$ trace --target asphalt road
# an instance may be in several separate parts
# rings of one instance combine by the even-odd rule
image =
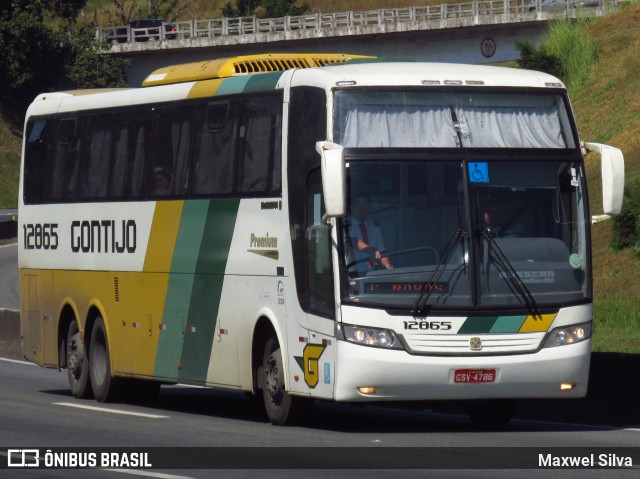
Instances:
[[[282,469],[225,469],[115,470],[111,469],[73,470],[40,470],[10,469],[0,470],[0,477],[79,478],[125,478],[134,472],[143,477],[181,478],[240,477],[281,478],[332,477],[359,478],[474,477],[511,478],[517,475],[523,477],[596,477],[627,478],[638,477],[638,468],[591,471],[568,469],[540,470],[535,466],[517,473],[512,469],[490,470],[482,469],[488,454],[508,466],[516,446],[542,451],[557,447],[582,447],[607,452],[607,448],[636,447],[640,444],[640,428],[610,427],[539,421],[514,420],[506,429],[498,431],[476,431],[465,416],[431,411],[376,407],[363,407],[320,402],[304,427],[275,427],[264,421],[242,394],[181,386],[163,387],[157,400],[147,405],[125,404],[100,404],[92,400],[78,400],[70,397],[65,373],[44,369],[19,361],[0,358],[0,465],[9,448],[89,447],[94,448],[166,448],[166,454],[189,455],[194,448],[238,447],[251,464],[252,451],[268,446],[306,448],[297,452],[316,464],[319,458],[326,467],[349,464],[344,458],[355,451],[352,464],[357,469],[290,469],[294,459],[281,448],[275,458],[265,459],[265,467],[282,467]],[[404,464],[402,455],[408,452],[448,455],[454,466],[446,470],[364,469],[367,463],[386,457],[409,468],[412,463],[410,456]],[[390,448],[438,448],[434,449],[394,449]]]

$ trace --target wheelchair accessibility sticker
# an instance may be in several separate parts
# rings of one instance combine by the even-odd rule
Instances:
[[[469,176],[469,181],[472,183],[489,183],[488,162],[471,162],[468,164]]]

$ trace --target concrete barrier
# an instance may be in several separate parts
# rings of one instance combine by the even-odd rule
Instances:
[[[19,310],[0,309],[0,355],[6,357],[23,358],[21,343],[21,331]]]

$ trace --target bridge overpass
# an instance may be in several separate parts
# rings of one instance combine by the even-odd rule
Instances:
[[[138,86],[149,73],[158,68],[174,64],[200,61],[208,59],[269,52],[280,53],[307,52],[311,53],[338,52],[386,57],[404,57],[433,62],[497,63],[515,60],[519,55],[513,43],[517,40],[526,40],[533,44],[538,44],[550,21],[557,18],[575,18],[583,16],[601,16],[618,9],[623,0],[585,0],[578,5],[572,1],[559,0],[555,9],[549,4],[558,0],[546,0],[545,5],[539,0],[480,0],[467,3],[307,15],[268,19],[252,17],[226,18],[167,23],[157,30],[157,39],[151,38],[147,41],[133,41],[135,30],[128,26],[98,28],[97,39],[112,41],[109,53],[129,57],[132,61],[127,75],[130,86]]]

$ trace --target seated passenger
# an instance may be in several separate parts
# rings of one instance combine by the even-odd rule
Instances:
[[[171,176],[168,171],[161,167],[156,167],[154,170],[154,174],[153,178],[154,182],[153,196],[165,196],[171,194],[170,187],[171,180]]]

